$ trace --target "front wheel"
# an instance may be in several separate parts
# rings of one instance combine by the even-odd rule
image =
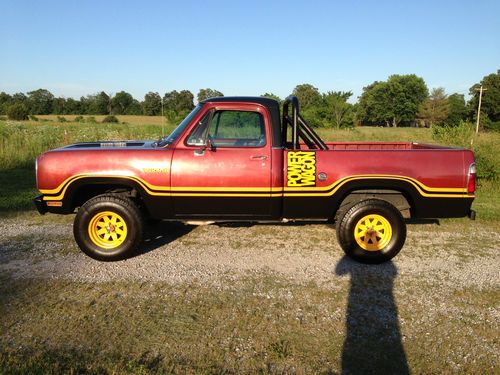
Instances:
[[[143,225],[140,211],[133,201],[125,197],[114,195],[102,195],[93,198],[86,202],[77,212],[74,223],[74,236],[77,243],[81,250],[92,258],[103,261],[111,261],[123,259],[130,256],[137,247],[142,239]]]
[[[346,212],[337,224],[337,237],[340,245],[346,254],[352,258],[363,263],[381,263],[389,260],[399,253],[404,244],[406,237],[406,226],[403,218],[399,210],[389,203],[385,201],[376,199],[370,199],[358,203]]]

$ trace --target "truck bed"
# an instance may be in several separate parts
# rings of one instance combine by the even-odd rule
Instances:
[[[326,144],[330,150],[426,150],[449,149],[453,148],[439,145],[423,144],[412,142],[327,142]]]

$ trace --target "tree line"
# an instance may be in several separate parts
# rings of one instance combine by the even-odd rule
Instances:
[[[158,92],[148,92],[142,101],[135,99],[130,93],[123,91],[110,95],[102,91],[96,94],[83,96],[78,100],[73,98],[55,97],[49,90],[39,89],[29,92],[10,95],[4,92],[0,92],[0,115],[7,115],[11,118],[20,120],[27,119],[29,115],[45,115],[49,114],[60,115],[142,115],[155,116],[163,114],[173,119],[183,116],[194,108],[194,95],[188,90],[166,92],[162,98]],[[198,102],[208,98],[224,95],[219,91],[208,88],[199,90],[197,97]]]
[[[292,91],[299,99],[303,115],[314,127],[325,127],[346,128],[358,125],[387,126],[416,126],[429,127],[446,125],[455,126],[461,122],[476,120],[479,97],[479,89],[481,85],[487,90],[483,92],[481,112],[481,124],[487,129],[500,130],[500,70],[484,77],[480,82],[473,85],[469,90],[470,98],[467,102],[463,94],[455,93],[448,95],[442,87],[434,88],[430,91],[423,79],[413,74],[403,75],[390,75],[386,81],[376,81],[365,87],[357,102],[353,104],[348,101],[352,96],[352,91],[329,91],[323,94],[311,84],[299,84]],[[162,96],[157,92],[148,92],[142,101],[137,100],[129,93],[122,91],[112,95],[103,92],[85,96],[79,99],[56,97],[45,88],[26,93],[18,93],[11,95],[0,92],[0,114],[6,114],[12,118],[20,115],[23,119],[30,115],[49,114],[64,115],[68,114],[107,115],[159,115],[163,114],[171,120],[176,121],[185,116],[194,106],[194,95],[189,90],[171,91]],[[216,96],[223,96],[222,92],[209,88],[198,91],[197,102]],[[281,98],[271,93],[266,93],[262,95],[282,102]]]

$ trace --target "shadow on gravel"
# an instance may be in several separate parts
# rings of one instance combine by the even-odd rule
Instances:
[[[145,254],[165,245],[170,243],[187,234],[193,230],[195,226],[183,224],[184,223],[176,222],[161,221],[156,223],[147,225],[143,237],[143,242],[139,248],[131,258]]]
[[[342,374],[365,374],[370,373],[393,374],[410,374],[399,327],[397,307],[394,300],[393,290],[394,280],[397,274],[397,269],[393,263],[389,262],[379,265],[365,265],[355,262],[344,256],[337,265],[335,271],[337,275],[343,275],[350,274],[351,280],[346,313],[346,337],[342,352]]]

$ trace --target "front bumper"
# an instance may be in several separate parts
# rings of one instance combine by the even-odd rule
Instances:
[[[43,215],[48,212],[48,209],[46,204],[44,200],[43,202],[43,195],[39,195],[41,196],[38,196],[33,200],[36,207],[38,211],[41,215]]]

